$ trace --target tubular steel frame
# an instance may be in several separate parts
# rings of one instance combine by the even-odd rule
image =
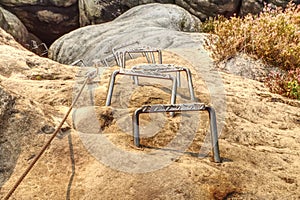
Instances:
[[[100,59],[100,63],[106,67],[109,67],[109,63],[110,61],[109,60],[113,61],[116,60],[114,55],[112,55],[114,54],[110,55],[101,60]]]
[[[74,66],[75,66],[80,63],[81,63],[82,66],[86,67],[86,65],[82,59],[78,59],[80,60],[77,60],[73,62],[69,65]]]
[[[31,40],[31,44],[26,44],[27,47],[33,52],[40,55],[40,56],[44,56],[48,54],[48,48],[46,44],[44,43],[42,43],[38,44],[35,40]],[[40,54],[39,51],[39,50],[41,50]],[[41,48],[42,46],[42,50]]]
[[[177,73],[176,78],[177,76],[177,84],[179,88],[180,86],[180,72],[183,71],[186,73],[189,91],[191,100],[193,101],[196,99],[195,96],[193,86],[192,77],[190,69],[185,67],[173,65],[174,64],[149,64],[147,65],[137,65],[132,67],[133,70],[140,70],[146,72],[151,72],[164,73],[175,72]],[[139,79],[135,78],[135,84],[138,84],[138,80]]]
[[[171,102],[169,103],[174,104],[176,103],[177,87],[177,82],[176,77],[174,77],[168,74],[152,73],[146,73],[142,71],[132,70],[115,70],[112,74],[110,78],[109,88],[108,91],[106,101],[106,106],[110,106],[114,87],[116,78],[117,75],[134,76],[139,77],[154,78],[159,79],[163,79],[172,80],[172,85]]]
[[[48,54],[48,48],[46,44],[44,43],[42,43],[38,44],[35,40],[31,40],[32,45],[31,46],[31,50],[35,52],[36,53],[38,53],[38,51],[40,48],[41,46],[43,49],[40,55],[43,56],[47,54]]]
[[[139,121],[139,115],[143,113],[149,113],[170,112],[176,112],[197,111],[208,111],[209,115],[210,123],[210,130],[211,134],[212,150],[214,161],[215,162],[220,163],[221,161],[219,150],[218,137],[216,116],[214,108],[210,106],[208,106],[202,103],[196,103],[192,104],[178,104],[168,105],[164,104],[160,105],[154,105],[144,106],[135,110],[135,111],[132,117],[133,133],[134,141],[134,145],[138,147],[140,146],[140,142]]]
[[[132,54],[135,54],[140,53],[144,56],[146,57],[148,63],[152,63],[155,64],[156,62],[155,58],[154,53],[157,53],[158,55],[158,60],[159,64],[162,64],[162,53],[160,49],[153,48],[149,47],[137,47],[135,48],[126,48],[118,50],[113,49],[113,54],[115,57],[117,63],[121,68],[125,68],[126,66],[126,54],[128,54],[131,59],[132,57],[131,53]],[[149,55],[150,53],[150,57]]]

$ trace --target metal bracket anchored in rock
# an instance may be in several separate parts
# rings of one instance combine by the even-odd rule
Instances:
[[[99,63],[95,63],[97,67],[98,66],[101,65],[107,67],[111,66],[109,64],[109,63],[116,60],[114,55],[112,55],[114,54],[110,55],[99,61]]]
[[[82,59],[78,59],[80,60],[77,60],[71,63],[70,65],[73,66],[81,66],[86,67],[87,66]],[[78,65],[79,64],[81,65]]]
[[[111,66],[108,64],[114,61],[115,61],[117,65],[123,68],[125,68],[126,64],[126,56],[128,55],[130,59],[134,59],[132,54],[142,54],[142,56],[146,57],[148,63],[153,63],[155,65],[156,61],[154,53],[158,53],[157,54],[158,61],[161,65],[162,61],[162,55],[161,50],[154,48],[146,46],[140,46],[140,44],[137,40],[136,42],[126,43],[116,47],[112,48],[112,54],[104,58],[99,60],[100,61],[95,64],[97,65],[101,65],[107,67]]]
[[[213,150],[213,154],[214,160],[215,162],[220,163],[221,161],[219,153],[218,137],[216,116],[214,108],[211,107],[201,103],[196,103],[192,104],[178,104],[168,105],[164,104],[160,105],[154,105],[144,106],[135,110],[135,111],[132,117],[133,133],[135,146],[139,147],[140,145],[139,121],[139,115],[143,113],[147,113],[176,112],[198,111],[208,111],[209,115],[210,125],[211,138]]]
[[[134,76],[138,77],[142,77],[158,79],[163,79],[172,80],[172,85],[171,104],[175,104],[176,103],[177,87],[177,82],[176,77],[172,76],[169,74],[164,74],[155,72],[151,72],[145,73],[144,71],[132,70],[126,70],[122,69],[124,70],[117,70],[112,73],[110,80],[109,87],[106,100],[106,106],[110,106],[113,92],[114,87],[116,78],[117,75]]]
[[[46,44],[44,43],[42,43],[38,44],[35,40],[31,40],[31,44],[32,42],[30,49],[31,47],[31,51],[33,51],[35,53],[39,54],[40,56],[44,56],[48,54],[48,48]]]
[[[176,78],[177,76],[177,86],[180,87],[180,72],[183,71],[186,73],[187,80],[189,89],[190,97],[193,102],[196,99],[195,96],[193,87],[192,76],[189,68],[178,66],[171,64],[150,64],[148,65],[141,65],[133,66],[132,69],[135,70],[141,70],[147,73],[151,72],[164,73],[176,72],[177,73]],[[135,83],[138,84],[138,78],[135,78]]]
[[[129,47],[125,47],[128,46],[132,45],[130,44],[119,47],[116,47],[112,49],[114,55],[117,63],[120,67],[125,68],[126,64],[126,53],[132,60],[132,54],[141,54],[146,57],[148,63],[152,63],[155,64],[156,62],[154,53],[157,53],[158,61],[158,63],[162,64],[162,53],[160,49],[150,47],[146,46]],[[137,43],[138,45],[138,42],[134,42]]]

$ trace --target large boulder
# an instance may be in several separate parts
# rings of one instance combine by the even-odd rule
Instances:
[[[175,4],[182,7],[191,13],[199,18],[203,21],[209,17],[213,17],[219,15],[231,16],[235,13],[237,13],[240,7],[241,1],[239,0],[216,1],[214,0],[145,0],[141,1],[135,0],[127,1],[123,0],[122,2],[126,5],[130,7],[132,7],[144,4],[157,2],[158,3],[168,3]]]
[[[186,33],[178,30],[193,30],[184,23],[177,25],[179,10],[176,15],[174,9],[165,9],[152,6],[150,11],[144,7],[134,10],[142,20],[132,21],[130,15],[121,17],[116,21],[100,26],[89,26],[69,35],[69,40],[73,39],[74,50],[82,51],[86,58],[94,53],[86,50],[97,50],[102,54],[101,48],[95,43],[123,42],[134,37],[150,44],[151,38],[154,45],[170,47],[190,47],[179,51],[175,54],[163,51],[164,62],[187,66],[192,70],[195,90],[202,102],[210,102],[216,109],[217,116],[222,111],[226,111],[226,119],[216,118],[225,124],[223,130],[218,124],[218,129],[222,131],[219,142],[223,163],[212,163],[209,158],[202,158],[202,147],[210,152],[209,142],[203,138],[209,133],[208,115],[204,113],[183,113],[173,118],[162,115],[141,116],[142,148],[137,149],[133,145],[131,129],[128,136],[122,126],[130,124],[130,114],[122,119],[115,113],[124,115],[124,111],[113,113],[112,108],[95,106],[97,117],[105,129],[101,134],[83,133],[71,129],[70,134],[64,133],[55,138],[47,150],[14,193],[11,199],[172,199],[287,199],[299,199],[300,194],[299,185],[300,170],[299,166],[300,138],[300,119],[300,101],[290,100],[270,93],[262,84],[255,81],[220,72],[221,77],[209,76],[215,74],[207,52],[201,46],[202,33]],[[0,199],[9,192],[15,182],[31,163],[51,137],[50,127],[58,126],[71,103],[73,89],[77,92],[75,85],[82,85],[81,77],[75,84],[73,80],[66,80],[75,74],[74,68],[59,64],[47,59],[38,57],[24,49],[0,28],[0,161]],[[124,103],[126,99],[132,99],[133,106],[139,106],[144,102],[152,99],[151,103],[161,99],[169,102],[169,88],[146,85],[139,87],[132,84],[119,85],[128,88],[132,86],[132,90],[116,90],[121,95],[116,95],[121,101],[115,103]],[[109,77],[104,73],[96,91],[93,82],[89,82],[80,101],[92,99],[100,100],[105,99]],[[109,30],[110,25],[114,28],[120,25],[116,36],[111,33],[97,35],[102,28]],[[169,12],[170,16],[154,14],[155,20],[148,17],[158,9]],[[190,141],[186,150],[177,150],[177,146],[187,142]],[[87,38],[75,36],[81,32],[87,34],[88,30],[92,31]],[[179,89],[178,98],[186,101],[185,95]],[[158,98],[150,98],[155,91],[162,91]],[[83,125],[88,126],[95,118],[89,118],[83,115],[88,121]],[[131,64],[140,62],[141,58],[130,60]],[[152,20],[144,26],[139,23],[147,21],[146,17]],[[195,76],[196,69],[200,74],[205,72],[202,77]],[[138,31],[137,26],[142,29],[139,36],[133,31]],[[226,89],[226,96],[222,98],[220,94]],[[144,124],[149,132],[144,134]],[[223,80],[224,89],[218,80]],[[187,20],[191,25],[195,22]],[[65,43],[70,42],[64,37]],[[144,161],[149,157],[154,159]],[[145,19],[141,14],[145,12]],[[66,48],[61,40],[61,45]],[[79,45],[84,45],[80,50]],[[199,123],[196,128],[194,123]],[[219,104],[214,103],[220,100]]]
[[[289,2],[292,2],[296,4],[300,4],[300,0],[267,0],[267,1],[265,0],[267,3],[272,5],[282,7],[286,7]]]
[[[3,7],[16,15],[24,24],[30,32],[37,36],[43,41],[48,44],[50,44],[59,37],[66,33],[79,27],[79,23],[78,16],[79,18],[77,0],[69,0],[65,1],[53,0],[47,0],[43,1],[37,0],[28,1],[24,0],[17,1],[11,0],[2,0],[0,3]]]
[[[0,160],[1,158],[0,166],[0,170],[1,174],[0,179],[0,187],[2,186],[12,173],[13,171],[14,166],[16,163],[20,149],[20,148],[17,147],[20,145],[17,139],[15,141],[13,140],[8,140],[7,135],[7,130],[10,120],[10,119],[15,111],[14,112],[15,101],[15,97],[14,97],[5,90],[3,89],[1,85],[0,86],[0,121],[1,119],[0,128]]]
[[[17,41],[24,46],[26,46],[27,43],[28,45],[29,38],[29,34],[26,28],[22,22],[13,14],[6,10],[1,7],[0,8],[0,27],[6,31],[13,36],[16,40]]]
[[[9,118],[13,112],[13,108],[15,103],[15,97],[14,97],[11,95],[1,87],[0,88],[0,118],[1,122],[6,122]],[[6,125],[3,123],[1,123],[0,128],[1,128]]]
[[[270,1],[262,0],[245,0],[243,1],[242,1],[238,14],[240,16],[244,16],[250,13],[253,14],[257,14],[263,11],[265,4],[269,4],[269,6],[274,8],[277,7],[281,7],[285,8],[288,4],[290,2],[292,1],[289,0],[268,0]],[[300,0],[294,0],[293,3],[298,4],[300,4]]]
[[[143,1],[137,0],[129,0],[131,1],[122,0],[122,3],[131,8],[140,5],[144,4],[157,2],[158,3],[167,3],[176,4],[184,8],[194,15],[201,19],[203,21],[210,17],[214,17],[218,15],[223,15],[227,17],[233,16],[234,14],[244,16],[250,13],[253,14],[257,14],[262,11],[265,4],[270,4],[271,7],[279,6],[280,7],[285,7],[291,0],[228,0],[224,1],[208,0],[141,0]],[[292,3],[300,4],[300,0],[293,0]]]
[[[26,27],[28,31],[32,33],[38,37],[49,46],[59,37],[71,31],[81,27],[94,24],[98,24],[110,21],[114,19],[129,9],[139,5],[152,3],[175,4],[185,9],[203,21],[211,17],[214,17],[218,15],[223,15],[227,17],[233,16],[234,14],[244,16],[250,13],[256,14],[262,11],[265,3],[269,3],[272,7],[279,6],[285,7],[288,4],[289,0],[230,0],[223,1],[209,0],[132,0],[128,1],[124,0],[114,0],[110,1],[104,0],[68,0],[64,1],[60,0],[0,0],[0,5],[18,17]],[[295,0],[292,2],[299,4],[300,0]],[[3,22],[2,28],[7,25]]]
[[[25,0],[1,0],[1,4],[8,6],[18,6],[18,7],[26,5],[31,6],[29,5],[36,6],[44,6],[49,5],[61,7],[67,7],[72,5],[76,3],[78,1],[76,0],[41,0],[29,0],[31,1]]]
[[[54,119],[51,113],[58,113],[58,109],[54,109],[53,106],[61,107],[63,105],[68,106],[68,99],[71,99],[72,87],[72,82],[63,81],[72,78],[74,73],[73,68],[65,66],[45,58],[42,58],[30,52],[23,47],[10,35],[7,32],[0,28],[0,125],[0,190],[14,171],[25,171],[15,168],[20,155],[24,155],[21,166],[27,167],[43,144],[45,138],[43,133],[44,127],[54,126]],[[49,92],[50,87],[54,89],[53,92]],[[49,81],[51,81],[51,85],[48,86]]]
[[[42,1],[36,0],[29,1],[23,0],[18,1],[14,0],[1,0],[0,4],[8,10],[15,14],[22,21],[29,31],[36,35],[44,42],[49,45],[62,35],[75,29],[80,26],[84,26],[92,24],[97,24],[113,20],[122,13],[129,9],[128,7],[116,0],[112,1],[96,0],[85,0],[87,1],[79,0],[69,0],[65,1],[57,0],[46,0]]]
[[[170,3],[175,4],[175,0],[121,0],[122,3],[127,6],[131,8],[139,5],[151,3]]]
[[[79,13],[80,13],[79,17],[80,27],[93,24],[99,24],[101,23],[110,21],[114,19],[127,10],[128,10],[128,7],[124,5],[126,4],[121,3],[117,0],[108,1],[102,0],[79,0]]]
[[[242,1],[241,8],[240,6],[239,14],[240,16],[244,16],[250,13],[254,14],[258,14],[259,13],[263,10],[264,6],[264,1],[262,0],[249,0],[247,1]]]
[[[18,17],[1,7],[0,8],[0,27],[13,36],[17,42],[28,49],[33,51],[38,54],[40,54],[40,53],[39,49],[35,49],[38,51],[34,51],[34,50],[33,44],[41,44],[42,42],[41,40],[27,30],[27,29],[24,25],[19,19]]]
[[[241,0],[228,0],[224,1],[208,0],[175,0],[176,4],[184,8],[204,21],[206,19],[210,17],[213,17],[218,15],[231,16],[235,13],[237,13]]]
[[[125,43],[133,43],[139,40],[142,44],[161,48],[182,47],[193,43],[192,38],[199,41],[203,39],[203,36],[199,36],[199,34],[185,33],[196,31],[198,26],[199,26],[200,20],[183,9],[178,6],[169,4],[148,4],[135,7],[131,9],[113,21],[108,23],[80,28],[63,36],[52,44],[49,50],[49,57],[52,59],[62,63],[70,63],[78,59],[83,59],[89,65],[91,65],[107,56],[111,55],[113,47],[121,45]]]

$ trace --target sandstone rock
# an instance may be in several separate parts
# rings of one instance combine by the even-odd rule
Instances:
[[[23,47],[17,42],[16,41],[12,36],[1,28],[0,29],[0,45],[7,45],[13,47],[17,49],[23,49],[25,48],[21,48]]]
[[[265,65],[262,61],[258,60],[256,60],[244,54],[239,54],[229,59],[218,64],[219,69],[228,73],[233,74],[250,79],[251,79],[263,82],[264,80],[270,72],[271,68]]]
[[[14,106],[15,102],[15,98],[1,87],[0,85],[0,122],[1,120],[0,127],[0,161],[1,159],[0,166],[0,187],[2,186],[9,177],[13,171],[13,168],[16,162],[18,153],[19,153],[19,149],[15,148],[15,150],[11,150],[14,148],[13,145],[13,141],[9,141],[5,132],[6,132],[7,127],[9,124],[9,120],[12,116]]]
[[[285,7],[289,1],[277,0],[268,1],[264,0],[228,0],[224,1],[206,0],[144,0],[140,1],[134,0],[127,1],[123,0],[115,0],[111,1],[103,0],[69,0],[65,1],[59,0],[32,0],[28,1],[24,0],[2,0],[0,3],[6,9],[13,13],[21,20],[28,30],[39,38],[49,46],[59,37],[77,28],[93,24],[98,24],[111,21],[130,8],[143,4],[155,3],[176,4],[185,9],[203,21],[210,17],[214,17],[218,15],[223,15],[227,17],[233,16],[235,14],[242,16],[244,16],[249,13],[258,14],[263,8],[264,3],[270,3],[271,6],[280,6]],[[300,0],[294,0],[293,2],[300,4]],[[2,25],[4,28],[5,24]]]
[[[206,0],[175,0],[175,3],[189,11],[191,13],[198,17],[203,21],[209,17],[213,17],[219,15],[223,15],[227,17],[231,16],[238,11],[239,5],[241,1],[239,0],[228,0],[224,1]]]
[[[144,4],[157,2],[158,3],[168,3],[175,4],[182,7],[191,13],[199,18],[203,21],[209,17],[213,17],[219,15],[232,16],[234,13],[238,13],[239,7],[240,7],[241,1],[237,0],[217,1],[213,0],[147,0],[139,1],[135,0],[127,1],[123,0],[122,2],[126,5],[130,7],[132,7]]]
[[[142,4],[155,3],[170,3],[175,4],[175,0],[121,0],[122,3],[131,8],[135,6],[142,5]]]
[[[200,22],[197,18],[178,6],[174,5],[160,4],[148,4],[135,7],[125,13],[113,21],[105,24],[90,26],[81,28],[63,36],[51,45],[49,55],[50,58],[59,62],[68,64],[78,59],[83,59],[89,66],[109,55],[111,55],[113,47],[127,43],[134,43],[135,41],[139,41],[145,45],[155,46],[159,48],[182,47],[194,43],[191,38],[193,38],[199,42],[203,41],[204,37],[203,35],[195,34],[191,34],[181,31],[187,31],[189,32],[196,31]]]
[[[202,34],[196,33],[185,33],[177,31],[178,26],[166,23],[172,21],[167,18],[149,22],[149,29],[135,24],[134,27],[142,27],[142,35],[136,39],[145,38],[146,44],[151,44],[151,35],[144,34],[145,30],[168,35],[159,37],[153,33],[153,45],[161,43],[167,47],[190,47],[185,49],[178,49],[177,53],[163,52],[164,62],[187,66],[192,70],[196,93],[205,103],[219,99],[212,94],[220,94],[218,79],[222,81],[226,90],[226,101],[222,102],[221,109],[226,109],[225,125],[219,138],[220,151],[223,163],[218,164],[211,162],[210,157],[199,158],[199,150],[205,144],[203,138],[209,132],[207,113],[195,113],[198,118],[189,113],[170,118],[164,115],[154,117],[150,122],[151,116],[141,116],[141,132],[148,130],[150,134],[142,138],[143,149],[134,148],[131,128],[128,135],[119,124],[130,125],[132,109],[126,109],[119,114],[127,117],[114,119],[114,111],[104,107],[96,111],[96,117],[101,118],[100,125],[105,126],[105,131],[100,134],[81,133],[73,129],[67,137],[55,139],[13,195],[12,199],[162,199],[283,199],[299,199],[300,193],[299,189],[300,165],[299,155],[300,149],[300,128],[300,108],[299,101],[291,100],[272,94],[259,82],[220,72],[221,77],[214,76],[206,83],[207,76],[194,76],[206,70],[211,75],[215,70],[211,68],[212,64],[207,52],[203,50],[201,42]],[[67,73],[74,74],[75,67],[70,67],[56,63],[48,59],[38,57],[22,48],[10,35],[0,29],[0,45],[3,50],[1,54],[0,99],[15,100],[13,105],[3,107],[12,109],[5,126],[0,131],[0,198],[4,197],[51,136],[44,134],[38,134],[43,127],[54,127],[59,123],[53,123],[54,119],[61,119],[71,105],[73,80],[63,80]],[[144,88],[140,90],[120,90],[118,105],[127,102],[123,95],[131,96],[141,92],[130,107],[148,99],[153,90],[149,91],[150,87]],[[118,29],[119,39],[122,43],[133,35],[131,29],[126,29],[125,22],[132,23],[131,18],[124,18],[112,27],[123,24],[125,29]],[[61,78],[56,80],[32,80],[26,76],[38,72],[43,77],[50,72],[56,72]],[[7,75],[2,73],[7,67],[3,58],[23,61],[9,67],[14,71],[27,65],[26,69]],[[101,78],[101,89],[96,92],[101,103],[110,77],[106,75]],[[101,35],[98,40],[88,45],[94,45],[99,41],[110,41],[114,35]],[[190,142],[189,147],[181,151],[174,149],[188,139]],[[169,89],[156,87],[163,92],[160,98],[168,97]],[[85,92],[89,98],[98,97],[88,93],[95,88],[88,85]],[[153,162],[144,162],[144,158],[157,155]],[[169,164],[156,170],[152,169],[167,160]],[[81,116],[82,123],[87,126],[86,120],[91,120],[86,116]],[[98,32],[86,26],[84,29],[92,30],[91,35],[97,36]],[[198,124],[196,132],[190,131],[194,122]],[[130,64],[139,63],[142,58],[130,60]],[[209,91],[205,87],[212,83],[216,86]],[[76,46],[75,50],[83,52],[87,49]],[[84,44],[90,40],[80,41],[78,36],[76,43]],[[101,54],[101,45],[94,52]],[[178,138],[174,146],[168,144]],[[170,160],[170,155],[181,155]],[[194,132],[196,137],[186,137]],[[89,112],[93,109],[86,109],[81,113]],[[136,170],[143,170],[143,173],[136,173]],[[96,26],[98,30],[105,26]],[[218,106],[213,101],[212,106]],[[144,129],[144,125],[150,128]],[[182,128],[183,132],[177,132]],[[158,129],[158,133],[152,129]],[[167,37],[178,39],[172,40]]]
[[[79,19],[77,0],[60,1],[54,0],[40,1],[36,0],[28,1],[23,0],[21,1],[13,1],[5,0],[0,2],[3,7],[16,15],[23,23],[27,27],[28,31],[39,37],[41,40],[49,45],[56,39],[62,35],[66,33],[79,27]]]
[[[8,11],[7,11],[1,7],[0,8],[0,16],[1,28],[2,28],[14,37],[16,41],[20,43],[22,46],[35,53],[39,55],[40,55],[44,54],[46,49],[41,45],[42,41],[34,35],[32,33],[28,32],[26,28],[20,20],[14,15]]]
[[[262,0],[249,0],[247,1],[242,1],[241,8],[240,6],[239,14],[240,16],[244,16],[250,13],[254,14],[258,14],[259,13],[263,10],[264,6],[264,1]]]
[[[257,14],[263,10],[264,4],[269,4],[273,7],[277,6],[284,7],[288,4],[289,0],[269,0],[271,1],[263,0],[228,0],[224,1],[206,0],[144,0],[140,1],[134,0],[127,1],[123,0],[122,2],[130,8],[136,6],[143,4],[152,3],[156,2],[159,3],[170,3],[178,5],[184,8],[199,18],[203,21],[210,17],[214,17],[218,15],[223,15],[227,17],[233,16],[234,14],[244,16],[250,13],[253,14]],[[300,0],[294,0],[293,3],[300,4]]]
[[[110,21],[114,19],[127,10],[128,10],[128,7],[121,3],[117,0],[110,1],[100,0],[94,1],[96,0],[79,0],[79,11],[80,15],[79,20],[81,28],[83,26],[94,24],[99,24],[101,23]]]
[[[76,3],[78,1],[76,0],[28,0],[1,0],[1,4],[7,6],[18,6],[31,5],[35,5],[46,6],[53,5],[59,7],[67,7],[72,5]]]
[[[0,24],[1,28],[2,28],[14,37],[18,42],[24,46],[26,46],[30,40],[29,34],[26,28],[20,20],[14,15],[8,11],[0,7]]]
[[[2,29],[0,27],[0,56],[2,60],[0,63],[0,77],[4,77],[9,78],[15,76],[21,77],[29,79],[35,79],[34,77],[40,76],[40,80],[45,79],[60,79],[58,78],[67,79],[71,79],[73,71],[69,69],[60,74],[64,74],[64,78],[56,76],[62,71],[66,69],[61,68],[60,64],[45,58],[41,58],[33,53],[25,50],[25,48],[15,41],[14,38]]]
[[[300,1],[298,0],[269,0],[265,2],[274,6],[285,7],[286,7],[286,5],[290,2],[292,2],[296,4],[300,4]]]
[[[45,79],[49,77],[57,77],[56,79],[66,80],[58,75],[63,75],[68,79],[72,79],[74,72],[72,68],[64,66],[45,58],[40,57],[27,50],[14,40],[14,38],[2,29],[0,27],[0,56],[1,60],[0,65],[0,153],[0,189],[6,181],[7,181],[14,170],[19,170],[15,166],[20,154],[26,153],[22,166],[28,166],[29,163],[39,150],[44,141],[43,136],[36,136],[40,129],[46,125],[53,125],[53,118],[48,114],[53,113],[58,113],[50,105],[68,105],[68,99],[71,98],[72,87],[72,81],[69,85],[66,81],[53,82],[49,85]],[[46,93],[42,92],[50,88],[55,88],[54,90],[60,94],[65,93],[66,97],[59,97],[53,92],[46,91]],[[30,145],[33,151],[30,150],[26,147],[22,149],[22,145],[27,145],[29,141],[34,143]],[[40,77],[38,80],[33,77]],[[66,87],[63,91],[60,89]],[[29,90],[34,87],[33,91]]]
[[[1,122],[3,122],[7,120],[11,114],[15,103],[15,98],[13,97],[4,90],[2,89],[4,88],[0,87],[0,118]],[[1,123],[1,126],[3,126],[3,123]]]
[[[5,30],[6,30],[10,27],[9,26],[8,22],[7,22],[3,12],[2,7],[0,7],[1,10],[0,15],[1,28]]]
[[[243,0],[239,12],[239,16],[244,16],[250,13],[253,14],[257,14],[261,12],[266,4],[268,4],[271,8],[280,7],[286,7],[287,5],[290,1],[288,0],[272,0],[268,1],[262,0]],[[291,1],[296,4],[300,4],[300,1],[298,0]]]

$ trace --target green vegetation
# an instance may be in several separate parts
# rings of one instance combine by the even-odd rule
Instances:
[[[213,53],[213,58],[217,61],[225,60],[241,52],[246,53],[254,58],[263,60],[268,66],[277,67],[283,71],[280,73],[271,73],[266,80],[266,85],[270,87],[271,91],[292,98],[300,99],[300,7],[290,3],[285,10],[279,8],[274,10],[266,6],[264,10],[259,16],[249,15],[243,18],[235,17],[228,19],[221,17],[205,22],[201,28],[203,32],[214,33],[210,38],[210,43],[209,47]]]

